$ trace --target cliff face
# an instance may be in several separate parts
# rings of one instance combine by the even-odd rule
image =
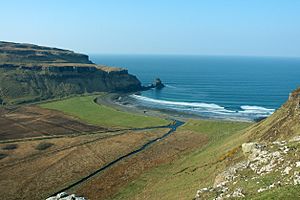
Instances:
[[[95,92],[123,92],[136,91],[142,88],[139,80],[134,76],[129,74],[126,69],[108,67],[96,65],[89,61],[88,56],[75,53],[71,51],[25,44],[18,44],[14,43],[0,42],[0,100],[6,103],[10,104],[43,99],[66,96],[72,94],[77,94]]]

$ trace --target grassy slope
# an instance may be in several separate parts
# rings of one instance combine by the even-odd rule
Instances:
[[[300,189],[300,186],[298,185],[293,185],[291,186],[285,186],[268,191],[261,193],[257,193],[257,196],[248,198],[246,199],[257,200],[287,200],[300,199],[299,193]]]
[[[192,131],[196,134],[206,134],[209,138],[209,142],[206,146],[202,147],[193,152],[180,156],[182,157],[172,163],[159,166],[154,169],[147,172],[121,190],[113,199],[189,199],[189,200],[193,198],[198,188],[212,185],[216,174],[226,167],[226,162],[218,162],[220,161],[224,161],[231,151],[237,147],[247,139],[239,132],[250,125],[249,123],[237,122],[214,121],[208,120],[191,120],[180,129]]]
[[[82,97],[75,97],[59,101],[50,102],[50,103],[41,104],[40,106],[44,108],[52,109],[61,111],[65,113],[79,118],[84,121],[85,121],[91,124],[99,125],[111,128],[112,127],[120,127],[135,128],[155,126],[166,125],[170,122],[166,120],[155,117],[143,116],[124,112],[118,111],[112,108],[102,105],[95,104],[93,100],[96,96],[84,96]]]

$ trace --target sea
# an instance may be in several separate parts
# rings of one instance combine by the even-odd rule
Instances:
[[[129,96],[137,105],[157,109],[162,109],[190,114],[201,117],[208,118],[251,121],[261,119],[270,115],[284,103],[288,98],[289,93],[300,86],[300,58],[268,57],[217,56],[179,55],[91,55],[91,60],[98,64],[127,68],[130,73],[137,76],[144,86],[152,83],[156,78],[160,78],[166,87],[160,90],[153,89]]]

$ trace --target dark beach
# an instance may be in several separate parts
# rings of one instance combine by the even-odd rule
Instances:
[[[129,96],[133,94],[134,93],[126,93],[122,94],[118,93],[107,93],[107,94],[97,97],[96,102],[99,104],[105,105],[121,111],[139,114],[143,115],[159,117],[167,119],[175,119],[183,121],[186,121],[190,119],[201,119],[214,120],[237,121],[248,121],[246,120],[232,119],[208,117],[204,117],[191,113],[179,111],[168,109],[159,108],[155,108],[144,106],[135,102],[136,100]]]

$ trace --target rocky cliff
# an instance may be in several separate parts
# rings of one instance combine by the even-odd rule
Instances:
[[[43,99],[66,96],[72,94],[76,94],[96,92],[122,92],[137,91],[142,89],[140,81],[134,76],[128,73],[126,69],[102,66],[97,65],[91,62],[86,55],[75,53],[71,51],[28,44],[23,44],[4,42],[0,42],[0,97],[1,103],[11,104]]]

